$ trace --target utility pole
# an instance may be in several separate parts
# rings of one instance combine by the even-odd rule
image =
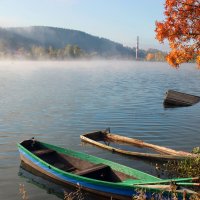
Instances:
[[[136,60],[138,60],[139,54],[139,36],[137,36],[136,49]]]

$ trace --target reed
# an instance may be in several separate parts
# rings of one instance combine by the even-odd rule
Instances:
[[[178,161],[176,160],[172,161],[168,161],[167,163],[159,165],[159,168],[157,165],[156,168],[159,175],[160,176],[164,175],[170,178],[177,177],[179,178],[184,177],[200,177],[200,154],[195,158],[188,158],[184,160]]]
[[[147,194],[147,190],[141,189],[137,191],[137,194],[132,197],[132,200],[167,200],[171,199],[169,200],[178,200],[178,195],[176,191],[177,187],[176,185],[172,185],[171,190],[168,192],[169,194],[167,198],[163,196],[164,191],[159,193],[154,193],[151,197],[150,199],[148,198],[147,197],[146,192]],[[200,196],[195,194],[194,194],[189,197],[189,198],[189,200],[199,200],[200,198]],[[182,199],[183,200],[184,200],[188,199],[187,197],[186,199],[186,193],[184,193]]]
[[[64,200],[84,200],[85,198],[84,199],[84,194],[82,193],[81,188],[78,184],[77,187],[76,191],[72,192],[68,192],[64,191]]]
[[[22,199],[25,200],[29,200],[28,194],[25,188],[25,185],[23,184],[19,184],[19,194],[20,194]]]

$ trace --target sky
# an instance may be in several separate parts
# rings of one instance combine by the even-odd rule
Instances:
[[[155,48],[163,50],[168,50],[168,46],[165,44],[160,44],[155,38],[155,21],[162,21],[164,18],[163,11],[164,13],[164,4],[165,0],[1,0],[0,5],[0,27],[12,27],[43,26],[49,26],[70,29],[79,30],[95,36],[106,38],[129,47],[136,47],[136,39],[138,35],[140,39],[140,48],[142,49]]]

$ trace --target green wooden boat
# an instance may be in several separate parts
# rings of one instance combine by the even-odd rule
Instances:
[[[20,153],[20,157],[22,162],[53,180],[57,183],[67,186],[75,186],[79,185],[83,190],[98,194],[96,195],[116,199],[131,199],[134,195],[138,195],[138,191],[145,191],[147,198],[151,198],[156,193],[162,193],[162,196],[172,200],[172,186],[169,182],[175,181],[177,187],[175,191],[179,199],[182,199],[185,194],[188,200],[190,195],[198,195],[195,192],[181,187],[181,183],[185,182],[189,182],[197,178],[173,179],[164,180],[135,169],[130,168],[114,162],[72,150],[62,148],[49,144],[38,141],[34,139],[26,140],[18,144],[18,148]]]

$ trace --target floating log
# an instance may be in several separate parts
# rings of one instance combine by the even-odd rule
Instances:
[[[176,107],[187,106],[191,106],[199,102],[200,101],[200,97],[198,96],[188,94],[172,90],[168,90],[166,93],[164,101],[164,106],[167,107]]]

